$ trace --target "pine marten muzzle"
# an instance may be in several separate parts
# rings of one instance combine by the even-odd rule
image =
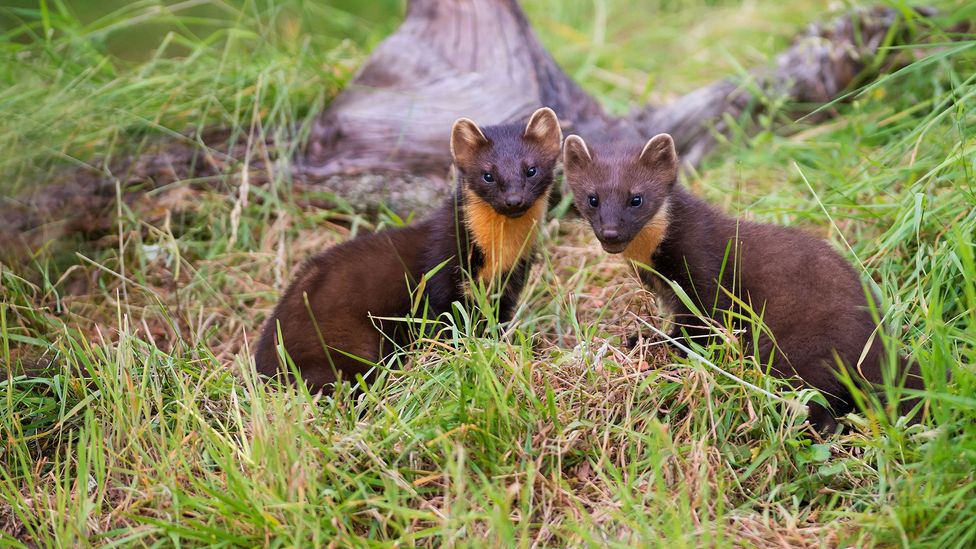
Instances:
[[[432,319],[450,310],[454,302],[467,303],[466,289],[471,281],[491,287],[498,294],[497,321],[509,321],[528,274],[536,233],[545,215],[554,169],[561,150],[561,133],[557,117],[550,108],[537,109],[526,124],[509,124],[479,128],[473,121],[461,118],[452,127],[451,147],[457,178],[456,192],[429,217],[412,225],[361,236],[314,256],[301,267],[264,326],[255,356],[258,373],[268,376],[283,375],[294,382],[279,346],[294,363],[305,383],[313,390],[330,390],[336,380],[363,375],[396,346],[407,346],[417,334],[406,323],[388,320],[423,313]],[[420,310],[415,309],[414,291],[423,290]]]
[[[630,260],[653,269],[639,268],[641,281],[654,290],[658,301],[673,312],[672,338],[688,337],[706,341],[714,332],[709,324],[731,322],[749,330],[751,323],[735,319],[744,313],[735,301],[747,304],[768,329],[742,337],[745,346],[780,377],[797,377],[823,392],[834,414],[841,415],[853,409],[853,398],[837,376],[838,360],[860,380],[879,385],[883,380],[884,351],[868,302],[868,297],[854,269],[825,242],[794,228],[756,223],[729,217],[684,190],[677,182],[678,159],[671,136],[663,134],[651,138],[643,147],[604,143],[586,143],[577,135],[567,136],[564,147],[564,166],[567,182],[573,192],[575,206],[589,223],[602,246],[608,253],[621,253]],[[836,428],[835,416],[818,405],[810,405],[810,422],[824,432]],[[900,378],[908,388],[921,389],[923,385],[917,369],[901,363]],[[674,281],[707,318],[694,315],[664,281]],[[902,410],[909,410],[915,402],[905,401]]]

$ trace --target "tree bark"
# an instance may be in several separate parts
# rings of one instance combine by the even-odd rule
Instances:
[[[811,25],[771,67],[759,67],[746,77],[726,79],[697,90],[664,107],[642,107],[626,117],[612,117],[563,72],[540,43],[515,0],[411,0],[403,25],[376,48],[356,77],[321,116],[313,130],[301,171],[309,177],[326,179],[328,184],[344,184],[332,176],[389,171],[393,188],[398,184],[396,173],[406,172],[443,178],[450,163],[448,140],[452,120],[464,115],[486,125],[523,119],[540,106],[553,107],[568,132],[599,134],[618,139],[647,139],[657,133],[671,133],[686,163],[698,164],[716,144],[715,134],[728,131],[722,119],[756,113],[762,106],[759,95],[785,96],[789,101],[819,105],[837,98],[874,59],[885,37],[900,16],[892,9],[878,8],[851,13],[824,25]],[[336,188],[341,195],[348,189]]]
[[[611,121],[599,104],[563,73],[539,42],[516,0],[411,0],[402,26],[375,49],[350,85],[341,93],[319,119],[312,132],[306,156],[306,172],[320,176],[356,173],[386,169],[443,174],[449,165],[449,134],[453,120],[463,115],[485,125],[523,119],[541,105],[551,106],[563,120],[593,121],[605,126]]]

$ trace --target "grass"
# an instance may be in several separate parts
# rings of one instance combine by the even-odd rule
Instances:
[[[626,355],[619,340],[654,313],[653,301],[624,266],[600,253],[587,229],[571,217],[548,219],[542,264],[532,274],[515,327],[496,338],[472,338],[462,324],[444,342],[412,350],[410,369],[381,372],[382,383],[353,399],[346,390],[322,400],[298,390],[276,391],[255,381],[249,356],[259,325],[300,260],[363,229],[397,223],[309,207],[291,187],[283,157],[265,187],[242,183],[246,159],[204,187],[192,179],[167,185],[140,207],[120,208],[116,231],[95,241],[65,240],[36,250],[26,261],[0,265],[0,435],[0,545],[446,545],[903,546],[968,547],[976,543],[976,183],[975,40],[952,43],[856,92],[831,121],[773,132],[770,116],[750,132],[737,132],[685,185],[727,210],[754,219],[802,226],[834,242],[879,293],[892,347],[920,362],[928,382],[926,424],[906,428],[872,406],[847,418],[849,433],[823,441],[804,432],[802,414],[785,400],[815,398],[810,391],[792,392],[729,345],[702,349],[703,360],[673,360],[651,346]],[[124,3],[98,14],[58,0],[0,10],[0,145],[5,197],[83,165],[106,171],[112,159],[139,153],[159,139],[177,139],[199,148],[203,129],[223,126],[250,137],[250,155],[264,154],[264,144],[292,151],[315,115],[350,78],[372,44],[397,24],[398,2],[358,9],[355,4],[245,0],[240,2]],[[571,74],[615,112],[635,102],[666,100],[722,75],[769,59],[826,2],[604,1],[589,4],[536,0],[524,6],[545,43]],[[947,24],[976,17],[967,2],[941,2]],[[126,48],[126,32],[151,46]],[[19,375],[47,365],[41,378]]]

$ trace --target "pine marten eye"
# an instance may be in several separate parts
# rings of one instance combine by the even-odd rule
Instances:
[[[526,169],[525,173],[526,177],[532,178],[537,172],[537,168],[533,166]]]
[[[642,198],[640,195],[636,195],[631,198],[630,205],[633,207],[639,207],[642,203]]]
[[[483,172],[483,180],[486,182],[490,183],[494,182],[494,178],[491,173],[487,172]]]
[[[589,205],[594,208],[598,207],[599,205],[599,200],[597,196],[592,194],[588,196],[588,199]]]

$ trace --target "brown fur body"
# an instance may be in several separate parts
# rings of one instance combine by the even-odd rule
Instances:
[[[403,317],[411,312],[411,288],[415,288],[424,271],[424,249],[416,243],[425,239],[432,222],[427,221],[413,226],[365,235],[341,244],[313,257],[303,265],[264,326],[255,357],[258,372],[267,376],[274,376],[281,366],[276,346],[279,329],[289,356],[298,367],[309,388],[320,389],[335,381],[339,373],[348,380],[364,374],[393,346],[383,337],[384,332],[400,345],[408,343],[407,327],[394,322],[384,325],[373,317]],[[353,355],[361,360],[346,356],[343,352]]]
[[[686,336],[701,341],[713,335],[708,323],[751,329],[752,323],[738,320],[727,311],[742,313],[729,294],[747,304],[762,320],[767,329],[756,335],[748,331],[741,336],[744,346],[780,377],[797,377],[823,392],[834,414],[841,415],[853,409],[852,397],[836,375],[838,360],[855,370],[855,377],[874,385],[883,382],[884,352],[864,289],[854,268],[825,242],[796,229],[740,220],[726,215],[677,186],[677,158],[669,136],[653,138],[638,156],[636,149],[616,154],[606,146],[590,148],[573,136],[567,139],[566,173],[579,210],[587,217],[605,248],[620,249],[629,259],[651,266],[656,272],[641,268],[640,278],[674,314],[673,338]],[[830,412],[812,405],[810,422],[822,430],[831,430],[837,425]],[[675,281],[707,318],[694,316],[663,280]],[[923,385],[916,369],[907,376],[905,386],[918,389]],[[639,207],[629,202],[637,195],[644,197]],[[590,206],[589,196],[597,196],[597,207]]]
[[[545,215],[553,169],[559,154],[561,135],[554,112],[540,108],[526,126],[509,125],[479,128],[465,118],[456,122],[452,144],[458,175],[457,190],[433,215],[414,225],[359,237],[321,253],[303,265],[264,326],[255,357],[258,372],[269,377],[288,371],[278,352],[279,339],[305,381],[312,390],[329,389],[338,378],[350,379],[363,374],[396,347],[410,344],[414,334],[405,322],[381,321],[377,317],[403,318],[421,312],[433,318],[450,311],[454,302],[466,303],[466,285],[473,280],[497,290],[499,323],[510,320],[528,273],[537,229]],[[415,292],[422,286],[424,305],[413,311]],[[485,173],[492,174],[491,183],[485,180]]]

